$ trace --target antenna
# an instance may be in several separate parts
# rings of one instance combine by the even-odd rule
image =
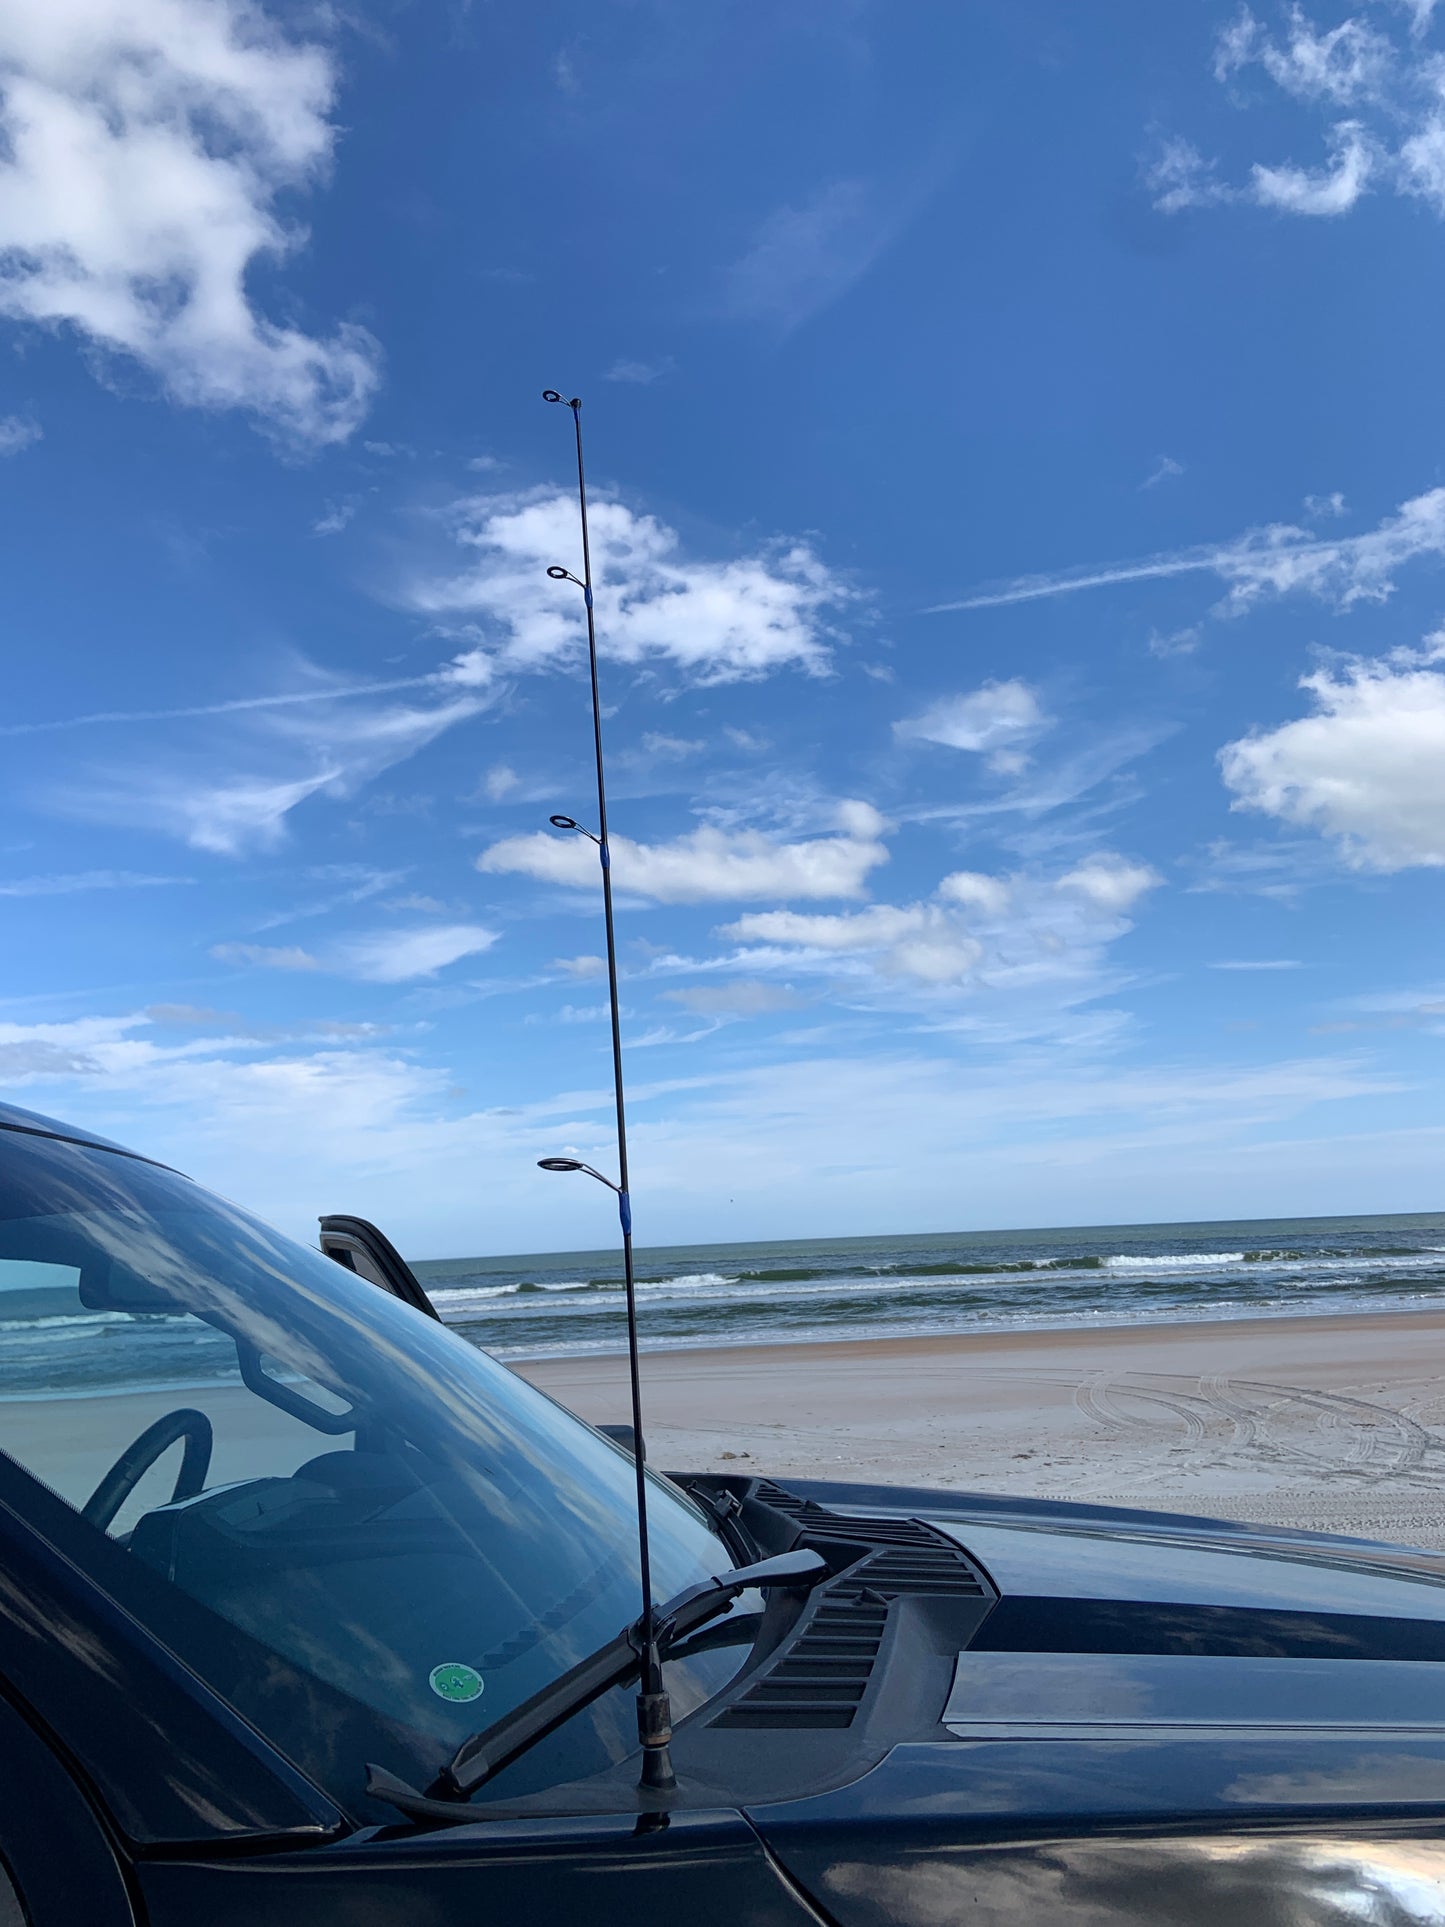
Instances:
[[[569,1157],[538,1160],[542,1169],[559,1172],[583,1171],[616,1193],[622,1234],[642,1608],[638,1629],[640,1676],[637,1704],[638,1732],[643,1751],[640,1786],[663,1791],[677,1785],[670,1756],[671,1708],[663,1679],[650,1567],[644,1437],[642,1424],[638,1340],[615,934],[605,784],[594,603],[579,396],[567,400],[555,389],[547,389],[542,399],[570,408],[574,424],[583,564],[582,579],[558,564],[547,568],[549,578],[573,583],[582,590],[586,613],[598,803],[598,833],[560,813],[549,818],[555,829],[585,835],[598,849],[602,882],[611,1027],[619,1174],[616,1184],[590,1166]]]

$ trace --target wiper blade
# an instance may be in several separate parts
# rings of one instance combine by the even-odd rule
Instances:
[[[423,1794],[380,1767],[368,1765],[367,1793],[414,1817],[457,1819],[456,1808],[510,1763],[608,1691],[626,1682],[640,1667],[648,1630],[639,1619],[602,1647],[488,1727],[467,1739]],[[718,1575],[679,1594],[656,1611],[654,1632],[661,1658],[690,1633],[730,1607],[732,1599],[748,1589],[778,1586],[807,1590],[831,1574],[829,1562],[816,1551],[799,1549]]]

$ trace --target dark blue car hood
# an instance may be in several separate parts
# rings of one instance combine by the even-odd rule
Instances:
[[[1445,1627],[1445,1557],[1415,1549],[1165,1514],[884,1488],[811,1484],[795,1488],[820,1504],[855,1514],[922,1519],[964,1548],[998,1588],[999,1602],[975,1641],[957,1657],[953,1688],[936,1734],[897,1746],[856,1781],[814,1798],[751,1805],[748,1815],[782,1865],[836,1927],[940,1927],[1046,1919],[1063,1927],[1183,1924],[1441,1922],[1445,1914]]]

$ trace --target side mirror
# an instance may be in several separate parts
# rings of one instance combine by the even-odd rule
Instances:
[[[440,1322],[440,1317],[417,1278],[386,1236],[370,1222],[350,1215],[332,1214],[319,1218],[321,1251],[362,1278]]]

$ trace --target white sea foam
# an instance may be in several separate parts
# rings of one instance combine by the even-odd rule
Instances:
[[[0,1321],[0,1329],[9,1332],[34,1331],[48,1331],[58,1335],[79,1334],[91,1328],[112,1324],[132,1322],[130,1314],[121,1312],[96,1312],[75,1314],[52,1314],[26,1319],[13,1319]]]
[[[1170,1254],[1141,1256],[1125,1255],[1108,1256],[1104,1261],[1104,1268],[1122,1270],[1205,1268],[1245,1262],[1245,1253],[1241,1251],[1185,1254]]]
[[[428,1294],[433,1304],[440,1310],[461,1309],[474,1302],[493,1300],[517,1294],[521,1288],[517,1282],[493,1287],[473,1287],[431,1290]]]

